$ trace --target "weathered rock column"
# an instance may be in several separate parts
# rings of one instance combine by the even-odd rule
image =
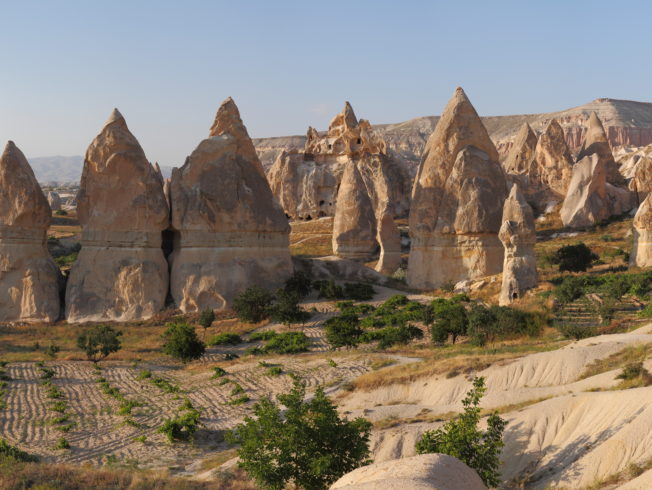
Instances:
[[[236,295],[248,287],[256,285],[270,289],[280,286],[292,272],[293,268],[289,250],[289,225],[286,217],[273,196],[254,148],[234,102],[229,97],[220,107],[207,139],[203,140],[188,158],[181,168],[173,170],[170,188],[172,227],[175,233],[174,251],[170,257],[171,267],[171,294],[176,304],[184,311],[197,311],[207,308],[219,309],[227,307]]]
[[[9,140],[0,158],[0,242],[0,322],[20,321],[33,322],[54,322],[60,317],[60,297],[59,292],[61,277],[59,269],[49,254],[47,247],[47,232],[51,219],[51,210],[30,166],[22,152]]]
[[[633,248],[630,257],[630,266],[646,268],[652,267],[652,192],[645,199],[639,207],[633,221],[633,231],[634,237]]]
[[[536,233],[533,212],[517,185],[513,185],[509,195],[505,202],[503,209],[503,221],[499,233],[499,237],[505,248],[505,255],[503,268],[502,285],[499,301],[500,305],[506,305],[523,296],[524,292],[536,286],[538,282],[538,278],[534,248],[536,241]]]
[[[87,150],[79,193],[77,209],[82,231],[80,254],[70,273],[66,295],[66,315],[69,322],[106,321],[130,321],[149,318],[162,309],[165,303],[169,282],[168,265],[161,250],[162,233],[169,225],[169,210],[163,191],[163,185],[154,167],[149,163],[141,146],[130,132],[122,115],[115,109],[101,132],[93,141]]]

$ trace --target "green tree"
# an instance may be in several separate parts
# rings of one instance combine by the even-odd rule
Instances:
[[[274,321],[289,325],[293,323],[303,323],[310,318],[311,314],[308,312],[303,310],[299,305],[300,298],[297,293],[292,292],[288,292],[284,289],[279,289],[276,295],[276,299],[274,303],[269,309],[271,316]]]
[[[302,271],[296,271],[286,280],[284,288],[286,292],[291,293],[295,293],[299,298],[304,298],[310,294],[312,290],[312,282],[310,276],[306,273]]]
[[[325,333],[326,339],[332,348],[347,347],[355,347],[360,341],[360,337],[364,332],[360,325],[359,317],[354,313],[347,312],[329,319],[325,323]]]
[[[459,302],[438,298],[432,302],[432,307],[433,315],[435,319],[431,329],[433,341],[440,343],[445,343],[450,334],[454,345],[458,336],[466,334],[468,321],[466,310]]]
[[[581,242],[574,245],[563,246],[556,251],[551,260],[552,263],[558,265],[560,272],[566,271],[575,272],[583,272],[590,268],[593,263],[600,258],[592,252],[590,248]]]
[[[308,489],[325,489],[342,475],[370,462],[368,445],[371,424],[362,417],[353,420],[341,419],[335,406],[319,386],[311,399],[305,402],[305,385],[296,381],[290,393],[278,395],[278,401],[287,408],[284,413],[278,405],[268,398],[264,398],[254,406],[254,418],[247,416],[244,421],[225,436],[228,442],[241,445],[238,450],[239,464],[262,488],[281,489],[290,483]]]
[[[472,344],[479,346],[483,346],[487,343],[493,341],[498,333],[497,330],[497,318],[493,311],[483,305],[477,303],[473,305],[468,313],[468,320],[467,333],[469,336]]]
[[[254,286],[247,289],[235,298],[233,304],[233,308],[240,320],[252,323],[257,323],[268,317],[270,307],[273,300],[273,295],[259,286]]]
[[[164,353],[182,361],[184,363],[200,358],[203,354],[205,350],[205,345],[198,337],[194,328],[186,323],[174,323],[169,325],[163,335],[164,343],[162,349]]]
[[[500,484],[499,461],[500,451],[504,445],[502,438],[506,422],[495,412],[490,415],[487,420],[487,431],[481,431],[478,427],[481,409],[479,403],[486,390],[483,377],[475,377],[473,381],[473,386],[462,402],[464,407],[464,412],[435,431],[426,431],[416,443],[416,450],[417,454],[436,453],[448,454],[460,460],[476,471],[486,485],[490,487],[496,487]]]
[[[205,339],[207,331],[215,320],[215,314],[213,310],[209,308],[201,311],[199,319],[199,323],[204,330],[203,337]]]
[[[123,332],[114,330],[112,327],[105,325],[97,325],[87,329],[78,336],[77,341],[77,346],[84,351],[88,359],[96,363],[105,358],[110,354],[118,351],[121,347],[120,338]]]

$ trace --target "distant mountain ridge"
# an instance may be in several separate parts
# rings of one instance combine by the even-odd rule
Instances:
[[[595,111],[603,123],[613,149],[621,147],[640,147],[652,143],[652,103],[606,98],[600,98],[586,104],[565,110],[548,113],[481,117],[499,151],[503,155],[507,153],[518,130],[524,123],[528,123],[536,133],[542,133],[553,118],[557,119],[564,129],[570,149],[574,152],[579,150],[591,112]],[[405,162],[414,174],[418,166],[425,143],[439,120],[439,116],[422,116],[401,123],[389,124],[377,124],[372,127],[385,138],[389,149]],[[300,135],[253,139],[264,167],[268,168],[282,150],[303,149],[306,137]]]
[[[44,157],[39,157],[27,158],[39,183],[67,183],[80,181],[83,167],[84,156],[48,156]],[[169,178],[173,167],[161,166],[161,170],[164,178]]]

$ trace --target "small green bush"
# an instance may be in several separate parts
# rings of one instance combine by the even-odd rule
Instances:
[[[282,374],[283,372],[282,368],[279,366],[273,366],[267,369],[267,375],[272,376],[278,376]]]
[[[227,371],[222,368],[218,366],[213,368],[213,374],[210,378],[215,379],[220,378],[225,376],[228,374]]]
[[[96,363],[105,358],[110,354],[118,351],[121,347],[120,337],[122,336],[122,332],[114,330],[112,327],[105,325],[97,325],[88,329],[80,334],[77,339],[77,346],[85,352],[88,359]]]
[[[579,340],[597,335],[597,329],[593,327],[582,326],[568,323],[564,323],[556,326],[557,329],[565,338],[570,339]]]
[[[295,292],[288,292],[283,289],[279,289],[277,292],[275,301],[269,309],[271,317],[274,321],[289,325],[295,323],[305,323],[312,315],[308,312],[303,310],[299,305],[300,298]]]
[[[234,333],[230,333],[226,332],[227,333],[221,333],[211,337],[207,343],[209,346],[222,345],[236,345],[242,343],[242,338],[238,335]]]
[[[252,323],[257,323],[268,317],[270,307],[274,297],[267,291],[257,286],[254,286],[247,289],[233,300],[233,308],[240,320]]]
[[[310,276],[306,273],[302,271],[296,271],[286,280],[284,288],[287,293],[293,294],[300,298],[304,298],[309,295],[312,289],[312,282]]]
[[[69,443],[64,437],[60,437],[57,441],[54,447],[55,450],[66,450],[70,448],[70,444]]]
[[[291,354],[305,352],[309,350],[309,338],[302,332],[287,332],[278,334],[267,342],[263,349],[264,353]]]
[[[270,340],[277,335],[277,332],[276,332],[272,330],[269,330],[265,331],[255,332],[249,336],[248,340],[249,342],[260,341],[265,341]]]
[[[173,443],[177,441],[188,441],[193,439],[200,422],[200,412],[194,409],[186,411],[174,418],[166,420],[158,430],[159,433],[165,434],[169,442]]]
[[[355,347],[361,341],[361,337],[364,331],[360,326],[360,322],[356,314],[347,312],[329,319],[325,323],[325,333],[326,339],[332,348],[347,347]]]
[[[3,438],[0,438],[0,461],[19,462],[35,462],[39,460],[37,456],[32,455],[22,450],[15,446],[10,445],[8,441]]]
[[[205,353],[205,344],[201,342],[197,336],[194,328],[186,323],[173,323],[168,325],[167,329],[163,335],[164,342],[162,351],[166,354],[185,363],[198,359]]]

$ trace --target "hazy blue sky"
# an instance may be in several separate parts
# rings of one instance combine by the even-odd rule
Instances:
[[[572,107],[602,96],[652,101],[651,3],[643,1],[392,1],[160,1],[53,1],[1,0],[0,51],[3,66],[0,76],[0,140],[13,139],[29,157],[82,154],[115,106],[119,108],[150,159],[166,165],[179,165],[207,133],[218,105],[226,96],[233,96],[252,137],[305,133],[308,124],[323,130],[348,99],[358,114],[374,123],[398,122],[419,116],[439,113],[457,85],[462,85],[481,115],[545,112]]]

